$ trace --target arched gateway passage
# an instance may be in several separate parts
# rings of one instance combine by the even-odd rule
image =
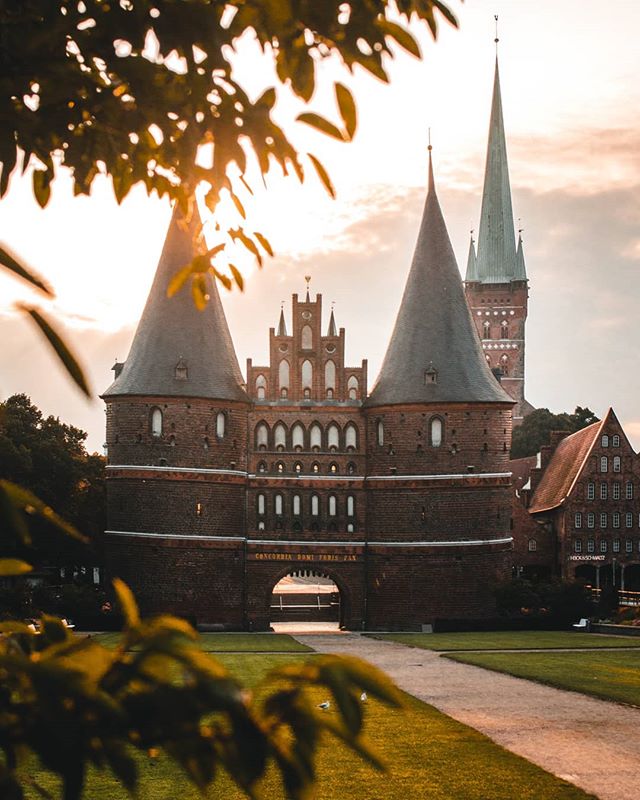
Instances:
[[[315,570],[304,569],[291,571],[282,577],[273,588],[270,601],[270,622],[317,623],[333,623],[338,626],[343,624],[344,616],[340,589],[329,574]]]

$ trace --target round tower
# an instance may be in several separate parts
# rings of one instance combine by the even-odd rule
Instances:
[[[368,596],[367,627],[374,628],[415,629],[439,619],[471,618],[491,615],[493,607],[492,585],[510,575],[510,554],[512,549],[510,475],[508,467],[514,401],[498,383],[487,364],[466,303],[460,275],[435,190],[430,153],[428,193],[413,260],[395,326],[379,376],[365,406],[367,434],[367,591]]]
[[[105,537],[108,573],[123,578],[132,587],[145,613],[167,611],[197,618],[198,623],[214,621],[236,627],[243,624],[243,562],[247,448],[248,400],[215,281],[207,274],[209,303],[199,312],[187,286],[170,299],[166,291],[173,276],[194,258],[201,226],[195,201],[188,222],[176,207],[173,214],[150,293],[126,362],[114,366],[115,380],[104,394],[107,418],[107,529]]]

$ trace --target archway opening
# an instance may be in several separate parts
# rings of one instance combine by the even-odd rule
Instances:
[[[342,606],[340,590],[332,578],[325,573],[316,570],[301,569],[290,572],[279,580],[273,589],[270,604],[270,622],[274,630],[307,629],[338,630],[342,621]]]

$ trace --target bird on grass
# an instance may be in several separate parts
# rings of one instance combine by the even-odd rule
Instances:
[[[331,706],[331,705],[330,701],[326,700],[319,704],[318,707],[323,710],[328,710]]]

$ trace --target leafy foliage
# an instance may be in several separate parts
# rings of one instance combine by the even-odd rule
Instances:
[[[167,616],[141,620],[134,598],[123,583],[115,585],[128,624],[119,647],[109,650],[93,639],[74,637],[59,619],[43,615],[39,634],[23,623],[0,623],[0,747],[5,758],[0,763],[0,792],[3,797],[22,798],[24,784],[32,782],[21,767],[34,753],[45,768],[62,778],[64,800],[81,798],[88,765],[110,770],[132,792],[137,784],[136,750],[157,756],[163,750],[201,790],[223,769],[251,796],[255,796],[256,783],[272,763],[279,769],[287,798],[305,798],[314,779],[314,759],[321,736],[330,733],[377,767],[381,765],[361,742],[363,717],[359,695],[364,690],[390,705],[399,705],[399,693],[384,674],[358,660],[328,656],[277,671],[272,689],[257,700],[240,686],[219,663],[199,649],[196,633],[186,622]],[[331,693],[340,712],[339,721],[320,713],[308,690],[316,685]]]
[[[548,444],[551,432],[562,431],[573,433],[600,420],[589,408],[577,406],[572,414],[566,413],[554,414],[546,408],[537,409],[526,416],[521,424],[514,429],[512,441],[511,455],[513,459],[534,455],[538,452],[542,446]]]
[[[199,183],[207,184],[206,204],[213,212],[222,197],[229,197],[242,221],[247,217],[240,194],[251,195],[247,172],[252,161],[264,177],[273,165],[303,181],[309,160],[329,192],[331,183],[322,164],[296,148],[286,131],[271,117],[279,94],[286,91],[306,105],[313,97],[323,61],[330,59],[352,73],[358,66],[383,81],[388,80],[386,63],[395,45],[420,58],[418,42],[405,26],[411,18],[425,23],[435,40],[440,18],[455,26],[456,19],[442,0],[322,0],[231,0],[222,4],[203,0],[144,0],[82,1],[7,0],[0,11],[0,39],[7,78],[0,84],[0,109],[4,123],[0,132],[0,198],[6,193],[11,175],[32,165],[33,193],[42,208],[48,203],[54,178],[62,165],[71,170],[75,195],[88,194],[97,175],[109,174],[119,203],[136,184],[177,201],[186,213]],[[356,103],[347,85],[334,83],[338,121],[304,110],[296,120],[340,141],[351,141],[357,128]],[[239,53],[253,43],[273,66],[258,97],[238,76],[235,66]],[[243,231],[244,237],[234,236],[232,227],[219,233],[227,242],[238,241],[260,260],[260,249],[272,250],[257,233]]]
[[[562,624],[568,625],[583,617],[593,616],[595,609],[590,590],[585,588],[581,583],[556,580],[546,581],[530,581],[523,578],[501,584],[495,591],[497,608],[500,613],[513,617],[545,617]]]

